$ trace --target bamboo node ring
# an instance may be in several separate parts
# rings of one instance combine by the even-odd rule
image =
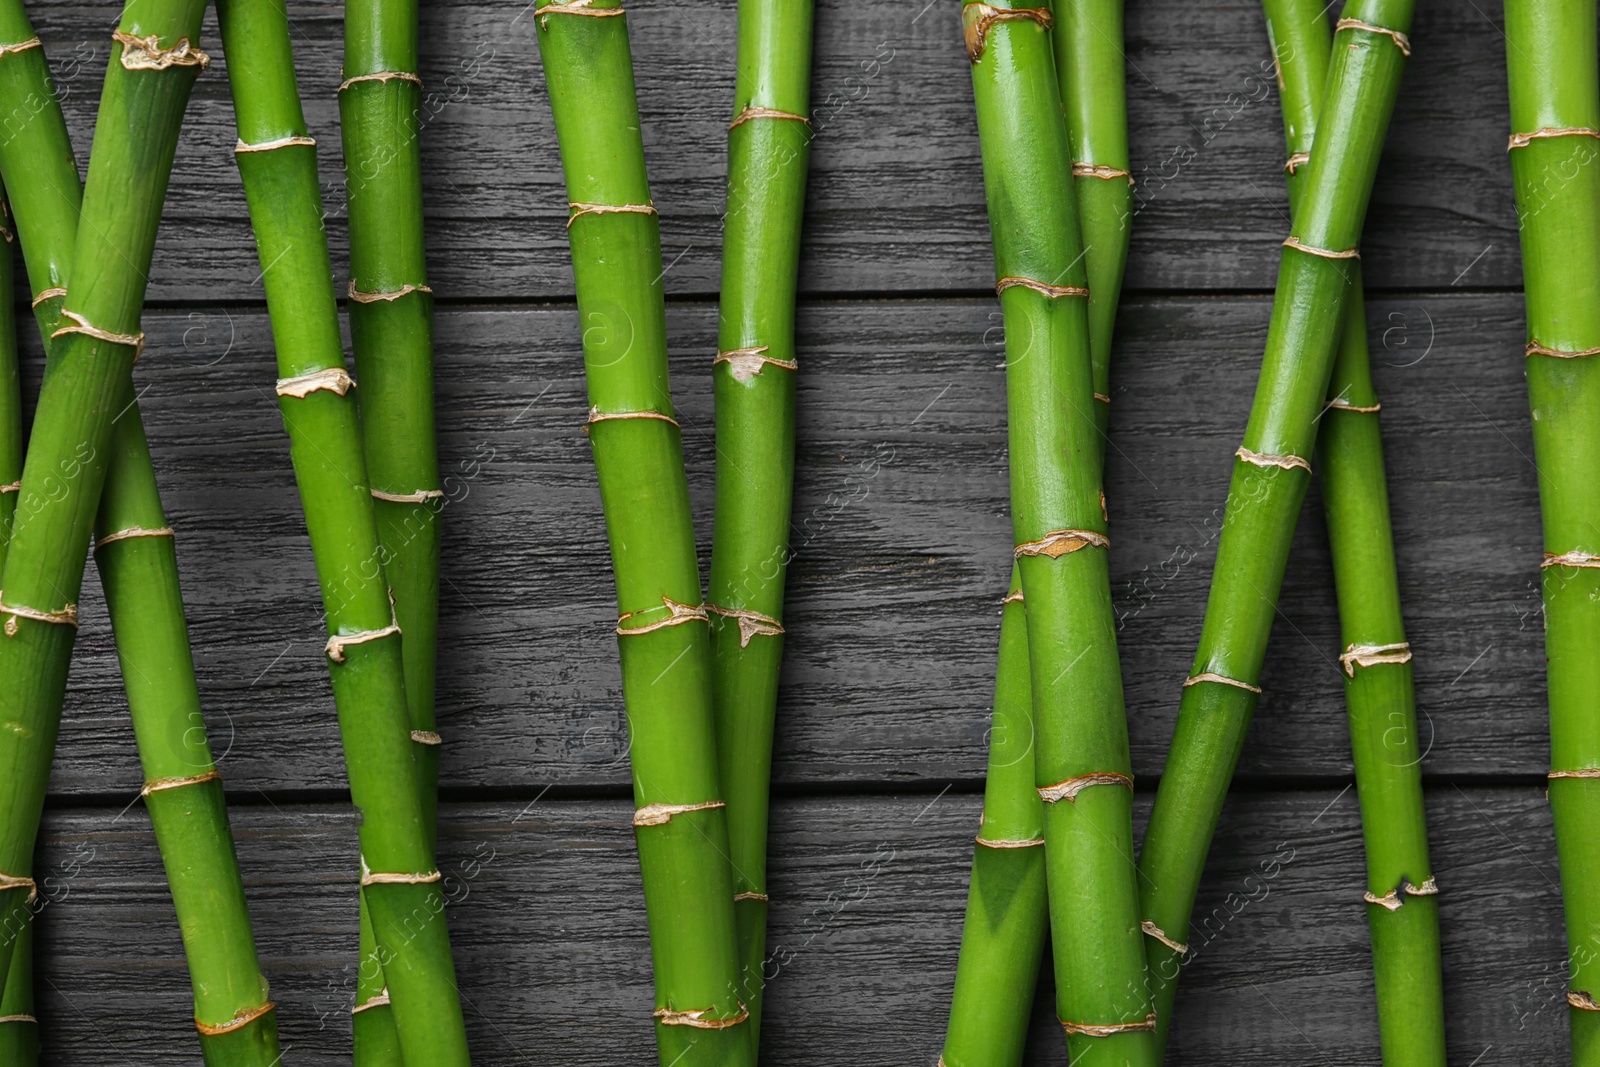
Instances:
[[[1554,567],[1595,568],[1600,568],[1600,556],[1583,550],[1574,549],[1560,554],[1544,553],[1541,564],[1541,569]]]
[[[1338,659],[1348,678],[1355,678],[1355,667],[1369,667],[1385,665],[1401,665],[1412,661],[1412,652],[1407,641],[1380,645],[1350,644]]]
[[[677,1011],[667,1007],[656,1009],[652,1015],[660,1025],[675,1026],[685,1026],[700,1029],[716,1030],[729,1028],[748,1021],[749,1012],[741,1001],[737,1015],[726,1018],[707,1017],[713,1008],[685,1011]]]
[[[112,35],[113,41],[123,45],[120,61],[123,68],[130,71],[159,71],[174,67],[184,67],[193,66],[205,71],[209,67],[210,59],[209,55],[191,44],[187,37],[180,38],[171,49],[160,48],[159,36],[153,34],[142,38],[117,29]]]
[[[1007,594],[1001,601],[1002,606],[1012,603],[1024,603],[1024,598],[1023,589],[1019,588]]]
[[[1358,413],[1378,413],[1381,409],[1381,403],[1375,401],[1371,406],[1366,406],[1353,404],[1341,397],[1335,397],[1327,402],[1325,407],[1329,409]]]
[[[609,8],[596,8],[591,6],[594,0],[570,0],[570,2],[550,4],[536,11],[536,20],[548,15],[567,15],[597,17],[614,17],[624,15],[624,10],[620,5]],[[548,30],[548,23],[541,22],[541,29]]]
[[[1086,547],[1110,548],[1109,537],[1094,531],[1069,529],[1048,532],[1043,538],[1016,546],[1014,550],[1014,559],[1026,556],[1046,556],[1055,559]]]
[[[1600,778],[1600,768],[1580,768],[1569,770],[1552,770],[1547,775],[1547,779],[1573,778],[1582,779],[1591,779]]]
[[[998,279],[995,288],[997,297],[1008,288],[1021,287],[1031,289],[1051,298],[1074,297],[1088,298],[1091,294],[1086,287],[1074,286],[1056,286],[1025,277],[1009,276]]]
[[[247,143],[242,138],[238,140],[234,149],[235,154],[245,154],[270,151],[289,146],[306,146],[315,147],[317,143],[314,138],[307,135],[288,135],[271,141],[255,143]]]
[[[367,866],[363,856],[361,862],[361,877],[360,884],[363,888],[375,885],[416,885],[437,883],[442,879],[441,871],[435,869],[419,873],[405,872],[373,872]]]
[[[721,800],[712,800],[698,803],[682,804],[652,803],[636,809],[632,817],[632,826],[637,827],[647,827],[665,825],[676,815],[725,807],[725,802]]]
[[[33,298],[30,307],[35,309],[48,300],[56,298],[65,298],[67,294],[67,290],[63,287],[48,287],[40,292]]]
[[[615,633],[619,636],[634,636],[648,633],[664,628],[698,620],[709,623],[706,606],[683,604],[663,595],[662,606],[668,610],[668,616],[664,619],[634,627],[623,626],[626,621],[640,615],[661,610],[656,607],[648,608],[622,614],[618,618]]]
[[[1600,1003],[1596,1002],[1588,991],[1577,990],[1567,992],[1567,1001],[1570,1007],[1580,1010],[1589,1011],[1600,1011]]]
[[[612,205],[587,202],[570,201],[568,205],[570,213],[566,225],[569,230],[576,219],[584,215],[599,215],[617,213],[626,213],[648,215],[657,215],[658,212],[653,203]]]
[[[10,1015],[0,1016],[0,1024],[15,1023],[30,1023],[37,1024],[37,1017],[27,1014],[12,1014]]]
[[[1294,249],[1312,255],[1333,260],[1360,259],[1359,249],[1353,248],[1342,250],[1330,250],[1306,244],[1294,235],[1290,235],[1282,243],[1283,247]]]
[[[427,284],[405,284],[399,290],[375,292],[358,291],[352,278],[347,287],[348,298],[358,303],[366,304],[380,302],[391,302],[414,293],[422,293],[432,295],[432,290]]]
[[[1258,695],[1262,693],[1261,688],[1243,681],[1212,672],[1203,672],[1184,679],[1183,686],[1185,688],[1204,683],[1213,683],[1226,685],[1241,689]]]
[[[22,484],[20,480],[4,485],[0,485],[0,494],[13,493],[20,492]]]
[[[769,616],[751,610],[724,608],[708,603],[703,606],[707,612],[738,621],[740,634],[740,648],[748,647],[750,640],[757,636],[780,636],[786,632],[779,621]]]
[[[977,844],[984,847],[995,849],[1017,849],[1043,846],[1046,840],[1042,837],[1029,839],[986,839],[980,834],[974,839]]]
[[[1509,136],[1507,151],[1529,146],[1534,140],[1572,136],[1583,136],[1600,138],[1600,130],[1586,127],[1545,127],[1526,133],[1514,133]]]
[[[217,1036],[232,1032],[242,1028],[274,1010],[276,1005],[270,1000],[259,1007],[251,1009],[244,1009],[226,1022],[218,1025],[208,1024],[198,1019],[194,1020],[197,1031],[204,1036]]]
[[[1436,881],[1432,876],[1419,885],[1414,885],[1403,879],[1396,888],[1380,896],[1369,891],[1364,894],[1363,898],[1366,903],[1383,907],[1391,912],[1399,910],[1404,903],[1404,896],[1436,896],[1439,892]]]
[[[442,746],[442,738],[437,732],[424,730],[412,730],[409,735],[414,743],[430,746]]]
[[[363,1003],[353,1006],[351,1010],[352,1015],[358,1014],[369,1009],[382,1006],[391,1005],[391,1000],[386,985],[378,993]]]
[[[1145,920],[1140,923],[1143,934],[1154,938],[1179,955],[1186,955],[1189,950],[1188,944],[1176,940],[1170,937],[1158,926],[1150,920]]]
[[[0,873],[0,891],[24,888],[29,889],[29,904],[33,903],[37,899],[38,893],[37,886],[33,878],[22,876],[13,876],[8,874]]]
[[[1401,52],[1402,56],[1407,58],[1411,57],[1411,46],[1408,36],[1398,31],[1379,26],[1356,19],[1350,18],[1342,18],[1337,21],[1335,28],[1336,33],[1351,29],[1364,31],[1389,36]]]
[[[745,901],[750,901],[766,903],[769,902],[768,894],[754,891],[744,891],[734,895],[733,900],[735,903]]]
[[[356,384],[345,368],[340,366],[321,369],[296,376],[278,379],[275,386],[275,392],[279,397],[304,398],[311,393],[321,390],[330,391],[342,397]]]
[[[1062,799],[1074,804],[1078,794],[1088,788],[1096,786],[1121,786],[1133,790],[1133,779],[1128,775],[1116,772],[1094,772],[1072,777],[1052,785],[1037,788],[1037,792],[1041,800],[1046,803],[1054,803]]]
[[[1303,469],[1309,474],[1312,470],[1309,461],[1302,457],[1294,455],[1277,455],[1256,452],[1242,445],[1235,453],[1237,458],[1251,465],[1264,468],[1273,467],[1286,470],[1298,468]]]
[[[76,603],[69,603],[57,611],[46,611],[23,606],[8,605],[0,601],[0,614],[11,615],[4,627],[4,631],[7,636],[14,636],[18,631],[17,619],[25,619],[54,624],[65,624],[78,628],[78,612]],[[1,599],[4,591],[0,591]]]
[[[81,315],[74,312],[63,310],[61,316],[72,321],[72,325],[60,327],[52,333],[52,339],[74,333],[80,333],[107,343],[133,347],[135,363],[142,354],[145,340],[145,333],[129,334],[118,334],[92,325]]]
[[[765,355],[770,347],[763,345],[753,347],[735,349],[717,352],[713,360],[713,366],[720,363],[728,363],[730,373],[736,381],[745,382],[759,374],[767,364],[786,370],[798,370],[798,363],[793,360],[785,360]]]
[[[1152,1032],[1156,1030],[1157,1014],[1151,1011],[1142,1021],[1112,1023],[1106,1024],[1080,1023],[1067,1020],[1058,1020],[1066,1033],[1072,1035],[1092,1037],[1109,1037],[1131,1032]]]
[[[1048,8],[1019,8],[1009,9],[997,8],[987,3],[975,2],[966,4],[962,8],[965,45],[970,61],[976,65],[984,52],[989,31],[996,22],[1024,20],[1033,22],[1045,30],[1049,30],[1054,19]],[[969,11],[974,14],[969,18]]]
[[[19,53],[33,49],[42,47],[42,43],[39,37],[35,36],[27,40],[15,43],[0,44],[0,57],[11,54]]]
[[[1583,358],[1600,354],[1600,348],[1591,348],[1580,350],[1562,350],[1549,347],[1535,341],[1529,341],[1525,348],[1525,359],[1537,355],[1566,359]]]
[[[95,550],[105,545],[126,539],[147,538],[175,537],[175,531],[169,526],[150,528],[134,526],[95,538]]]
[[[1111,397],[1107,394],[1099,393],[1097,392],[1092,394],[1094,400],[1101,403],[1107,404],[1111,404]]]
[[[660,412],[648,410],[609,413],[601,412],[596,405],[590,409],[585,427],[586,433],[589,426],[597,422],[634,419],[644,419],[664,421],[676,427],[682,428],[675,418]]]
[[[148,797],[153,793],[215,781],[221,781],[222,777],[219,771],[214,768],[204,773],[194,776],[158,778],[147,780],[141,788],[141,797]]]
[[[1075,177],[1087,177],[1105,180],[1125,179],[1131,188],[1134,184],[1134,179],[1126,169],[1083,162],[1074,162],[1071,166],[1070,174]]]
[[[413,72],[397,71],[381,71],[351,77],[343,80],[340,85],[338,91],[342,92],[354,85],[365,82],[377,82],[382,83],[394,80],[408,82],[416,85],[420,88],[423,84],[419,76]]]
[[[1309,152],[1296,152],[1289,155],[1284,165],[1284,169],[1287,174],[1291,176],[1295,175],[1299,167],[1309,163],[1311,158]]]
[[[345,650],[347,646],[367,643],[388,637],[401,634],[400,628],[395,622],[380,629],[357,632],[352,634],[336,634],[329,637],[325,646],[326,655],[335,663],[342,663],[346,661]]]
[[[393,503],[413,503],[420,504],[435,499],[441,499],[445,493],[439,489],[419,490],[408,493],[393,493],[373,488],[369,490],[371,497],[377,500]]]
[[[810,127],[812,122],[807,116],[777,109],[750,105],[745,107],[728,126],[729,131],[746,122],[756,119],[768,119],[798,121]]]

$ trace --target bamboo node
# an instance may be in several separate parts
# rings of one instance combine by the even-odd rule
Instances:
[[[1106,1024],[1081,1023],[1065,1020],[1058,1020],[1066,1033],[1070,1035],[1093,1037],[1109,1037],[1131,1032],[1154,1032],[1156,1028],[1157,1014],[1151,1011],[1142,1021],[1112,1023]]]
[[[725,807],[725,802],[721,800],[713,800],[698,803],[682,804],[652,803],[636,809],[631,821],[634,827],[644,827],[666,825],[673,816],[697,811],[721,808]]]
[[[1015,287],[1024,287],[1041,293],[1049,298],[1076,297],[1088,298],[1091,294],[1087,288],[1076,286],[1056,286],[1025,277],[1009,276],[998,279],[995,288],[997,297],[1007,289]]]
[[[662,601],[669,614],[667,618],[636,627],[624,627],[624,622],[637,616],[661,609],[653,607],[621,614],[618,618],[615,633],[619,636],[634,636],[696,620],[709,623],[706,606],[683,604],[663,595]]]
[[[1110,548],[1109,538],[1095,531],[1067,529],[1048,532],[1043,538],[1016,546],[1014,550],[1014,558],[1043,555],[1055,559],[1086,547]]]
[[[1002,606],[1012,603],[1024,603],[1024,596],[1023,591],[1020,587],[1008,593],[1001,601]]]
[[[1179,955],[1186,955],[1189,950],[1188,944],[1176,940],[1168,936],[1160,927],[1150,920],[1145,920],[1140,923],[1143,934],[1154,938]]]
[[[713,360],[713,366],[720,363],[728,364],[731,375],[737,381],[742,382],[747,381],[760,373],[766,364],[788,370],[798,370],[797,361],[780,359],[765,355],[770,346],[763,345],[717,352]]]
[[[113,41],[123,45],[120,62],[124,69],[131,71],[159,71],[171,68],[193,66],[205,71],[209,66],[210,56],[191,44],[187,37],[180,38],[171,49],[160,48],[158,35],[153,34],[142,38],[117,29],[112,35]]]
[[[221,772],[213,768],[205,773],[193,776],[159,778],[147,780],[141,788],[141,797],[148,797],[153,793],[215,781],[222,781]]]
[[[962,9],[965,45],[970,61],[976,65],[986,47],[987,35],[995,23],[1005,21],[1025,20],[1034,22],[1044,30],[1049,30],[1053,21],[1051,11],[1046,8],[1028,8],[1002,9],[983,2],[966,3]]]
[[[740,634],[740,648],[748,647],[750,640],[757,636],[779,636],[786,632],[780,622],[773,618],[752,610],[724,608],[708,603],[703,606],[707,612],[738,621]]]
[[[29,904],[33,903],[38,897],[37,886],[33,878],[24,876],[13,876],[8,874],[0,873],[0,891],[24,888],[29,889]]]
[[[394,80],[408,82],[416,85],[420,88],[423,84],[419,76],[415,73],[402,71],[381,71],[351,77],[343,80],[340,85],[338,91],[342,92],[354,85],[365,82],[377,82],[382,83]]]
[[[14,636],[18,632],[17,619],[25,619],[54,624],[65,624],[78,628],[78,611],[76,603],[69,603],[57,611],[46,611],[23,606],[7,605],[0,601],[0,613],[11,616],[6,623],[4,629],[7,636]],[[0,591],[1,599],[4,591]]]
[[[1526,133],[1514,133],[1509,136],[1508,151],[1527,146],[1534,140],[1570,136],[1583,136],[1600,138],[1600,130],[1586,127],[1545,127]]]
[[[218,1036],[241,1029],[275,1009],[275,1004],[269,1000],[259,1007],[242,1010],[226,1022],[216,1025],[204,1023],[197,1018],[194,1020],[197,1031],[204,1036]]]
[[[1125,179],[1131,188],[1134,184],[1134,180],[1129,171],[1120,168],[1083,162],[1074,162],[1071,166],[1071,174],[1075,177],[1087,177],[1108,180]]]
[[[442,746],[442,738],[436,731],[420,730],[412,730],[410,734],[411,740],[415,743],[431,746]]]
[[[42,43],[39,37],[35,36],[27,40],[15,43],[0,44],[0,57],[11,54],[15,54],[42,47]]]
[[[1368,904],[1381,906],[1390,911],[1397,911],[1404,905],[1404,896],[1437,896],[1439,891],[1434,877],[1430,877],[1420,885],[1414,885],[1403,879],[1396,888],[1380,896],[1369,891],[1365,893],[1363,899]]]
[[[339,396],[343,396],[357,384],[343,366],[322,369],[292,377],[278,379],[275,388],[276,394],[280,397],[304,398],[314,392],[321,390],[333,392]]]
[[[244,154],[271,151],[279,148],[293,146],[304,146],[315,147],[317,143],[314,138],[306,135],[290,135],[269,141],[256,143],[247,143],[241,138],[237,142],[234,150],[235,154]]]
[[[1204,683],[1213,683],[1226,685],[1242,689],[1258,695],[1262,693],[1261,688],[1243,681],[1212,672],[1203,672],[1184,679],[1183,687],[1185,688]]]
[[[733,900],[735,903],[745,901],[749,901],[766,903],[770,900],[766,893],[751,891],[744,891],[734,895]]]
[[[81,315],[64,309],[61,316],[72,321],[72,325],[60,327],[51,334],[52,339],[74,333],[80,333],[101,341],[118,345],[130,346],[134,348],[134,362],[138,360],[143,351],[145,336],[143,332],[135,334],[119,334],[93,326]]]
[[[1591,348],[1580,350],[1562,350],[1548,347],[1536,341],[1529,341],[1525,347],[1525,358],[1540,355],[1556,358],[1570,359],[1575,358],[1583,358],[1600,354],[1600,348]]]
[[[441,489],[419,490],[407,493],[393,493],[373,488],[368,490],[371,497],[377,500],[393,503],[405,503],[422,504],[430,500],[443,498],[444,493]]]
[[[1600,778],[1600,768],[1580,768],[1569,770],[1552,770],[1547,775],[1547,779],[1573,778],[1578,779],[1589,779]]]
[[[1284,165],[1284,169],[1287,174],[1291,176],[1295,175],[1299,167],[1310,162],[1310,152],[1296,152],[1289,155]]]
[[[585,428],[586,433],[588,426],[598,422],[618,420],[637,419],[650,419],[668,422],[675,427],[681,428],[676,419],[663,413],[651,410],[646,410],[626,412],[604,413],[599,410],[598,405],[590,408]]]
[[[28,1014],[12,1014],[10,1015],[0,1016],[0,1024],[15,1023],[28,1023],[37,1024],[38,1020],[35,1016]]]
[[[391,1005],[391,1000],[386,985],[380,992],[364,1002],[352,1007],[351,1014],[355,1015],[372,1008]]]
[[[392,302],[413,293],[432,294],[432,290],[427,284],[405,284],[399,290],[375,292],[367,292],[358,290],[353,279],[347,285],[347,294],[350,299],[358,303]]]
[[[1353,259],[1360,259],[1359,249],[1353,248],[1342,250],[1329,250],[1306,244],[1294,235],[1290,235],[1282,243],[1283,247],[1290,248],[1319,257],[1336,260]]]
[[[393,623],[380,629],[356,632],[352,634],[336,634],[329,637],[325,646],[326,655],[335,663],[345,663],[345,650],[347,646],[366,643],[401,634],[398,624]]]
[[[1560,554],[1544,553],[1540,569],[1555,567],[1569,567],[1591,569],[1600,567],[1600,556],[1583,550],[1574,549]]]
[[[1029,839],[986,839],[980,834],[974,839],[977,844],[984,847],[995,849],[1017,849],[1044,846],[1046,840],[1042,837]]]
[[[1074,804],[1078,794],[1088,788],[1096,786],[1121,786],[1133,790],[1133,779],[1128,775],[1116,772],[1094,772],[1072,777],[1052,785],[1037,788],[1037,792],[1041,800],[1046,803],[1054,803],[1062,799]]]
[[[612,205],[584,202],[569,201],[569,217],[565,226],[569,230],[576,219],[586,214],[599,215],[615,213],[628,213],[648,215],[658,214],[653,202],[639,205],[634,204]]]
[[[1109,405],[1111,402],[1111,397],[1107,394],[1097,392],[1092,394],[1092,396],[1095,401]]]
[[[147,528],[139,526],[134,526],[108,534],[102,536],[95,539],[95,546],[96,550],[108,544],[127,539],[146,538],[175,537],[175,531],[170,527]]]
[[[772,108],[749,105],[742,109],[728,127],[729,131],[746,122],[756,119],[769,119],[795,121],[804,123],[807,127],[811,127],[811,121],[807,116]]]
[[[1276,455],[1256,452],[1242,445],[1235,454],[1238,459],[1257,467],[1274,467],[1286,470],[1297,468],[1304,469],[1308,474],[1312,471],[1309,461],[1302,457],[1293,455]]]
[[[30,307],[35,309],[50,299],[59,298],[66,298],[67,290],[60,286],[47,288],[39,292],[32,300]]]
[[[1356,413],[1378,413],[1381,409],[1381,403],[1375,402],[1371,406],[1366,406],[1353,404],[1341,397],[1335,397],[1327,402],[1325,408]]]
[[[22,484],[20,480],[4,485],[0,485],[0,494],[13,493],[20,492]]]
[[[438,883],[441,879],[441,872],[436,869],[420,873],[404,872],[373,872],[367,866],[363,855],[361,859],[361,877],[360,884],[363,888],[375,885],[416,885]]]
[[[536,21],[548,15],[568,15],[594,17],[608,17],[623,16],[624,10],[620,5],[610,8],[596,8],[591,6],[594,0],[571,0],[565,3],[552,3],[536,11]],[[540,22],[541,29],[548,30],[548,23]]]
[[[748,1021],[749,1014],[744,1004],[740,1001],[738,1014],[728,1018],[708,1017],[709,1013],[715,1010],[710,1008],[686,1011],[677,1011],[668,1007],[659,1008],[654,1011],[653,1016],[659,1024],[670,1026],[685,1026],[700,1029],[716,1030],[729,1028]]]
[[[1577,990],[1567,992],[1567,1001],[1570,1007],[1580,1010],[1589,1011],[1600,1011],[1600,1003],[1596,1002],[1588,991]]]
[[[1342,18],[1337,21],[1335,28],[1336,33],[1351,29],[1364,31],[1389,36],[1401,52],[1403,56],[1409,58],[1411,54],[1411,46],[1408,36],[1398,31],[1351,18]]]
[[[1412,661],[1412,652],[1407,641],[1380,645],[1350,644],[1338,659],[1348,678],[1355,678],[1355,667],[1369,667],[1385,665],[1402,665]]]

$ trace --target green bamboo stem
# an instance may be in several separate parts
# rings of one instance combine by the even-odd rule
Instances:
[[[796,352],[794,338],[795,295],[811,131],[808,122],[813,5],[811,0],[741,0],[738,17],[739,39],[734,121],[729,131],[728,200],[725,218],[718,353],[713,365],[718,449],[716,504],[708,608],[711,612],[712,680],[720,777],[727,815],[741,963],[740,998],[750,1011],[750,1041],[759,1041],[768,909],[766,862],[769,781],[779,674],[784,639],[782,623],[794,466]]]
[[[277,388],[327,617],[329,667],[353,801],[361,816],[362,891],[399,1044],[409,1062],[453,1067],[470,1063],[430,828],[416,761],[400,635],[384,581],[383,554],[351,382],[345,367],[317,176],[315,144],[307,134],[298,90],[286,12],[272,0],[221,0],[218,9],[240,137],[236,157],[249,204],[273,331],[279,376]]]
[[[636,830],[654,964],[658,1054],[663,1067],[754,1063],[747,1009],[740,999],[737,937],[726,820],[719,785],[711,694],[711,656],[701,596],[679,426],[674,419],[668,379],[659,230],[647,180],[625,17],[614,0],[583,5],[541,3],[535,14],[538,39],[571,208],[568,226],[591,411],[588,426],[601,493],[617,591],[619,648],[631,743]]]
[[[969,2],[962,12],[972,70],[1000,300],[1006,324],[1013,527],[1026,615],[1036,742],[1036,781],[1044,806],[1045,861],[1060,1016],[1074,1064],[1140,1064],[1156,1062],[1150,999],[1145,980],[1132,843],[1132,783],[1109,583],[1106,521],[1101,505],[1101,445],[1091,366],[1086,284],[1068,142],[1048,29],[1049,9],[1009,9]]]
[[[1594,0],[1506,0],[1505,20],[1512,137],[1510,156],[1520,225],[1528,339],[1526,367],[1544,535],[1542,580],[1551,738],[1549,797],[1553,811],[1570,957],[1569,1011],[1574,1064],[1600,1065],[1600,956],[1594,944],[1600,925],[1600,712],[1600,508],[1594,480],[1600,461],[1600,288],[1600,181],[1595,138],[1600,136],[1600,78],[1597,73]]]
[[[30,921],[33,852],[59,721],[86,557],[114,435],[113,423],[130,394],[130,372],[142,342],[137,333],[150,260],[183,113],[202,58],[192,46],[199,33],[204,0],[134,0],[124,9],[100,103],[96,139],[70,264],[72,292],[60,314],[71,324],[55,331],[27,454],[0,601],[0,675],[8,679],[0,697],[0,866],[7,887],[0,891],[0,913],[8,936]],[[30,231],[18,182],[39,163],[38,159],[7,174],[25,245]],[[15,939],[0,938],[0,973],[9,973]],[[0,58],[0,65],[39,52],[33,47]]]
[[[1003,608],[982,822],[976,840],[965,920],[949,1024],[940,1063],[947,1067],[1018,1067],[1022,1061],[1047,929],[1043,804],[1035,788],[1033,711],[1031,702],[1027,626],[1018,571],[1015,566]]]
[[[1345,688],[1367,863],[1367,910],[1372,947],[1383,1063],[1408,1067],[1443,1065],[1446,1058],[1437,895],[1428,853],[1410,650],[1405,638],[1378,415],[1380,403],[1372,383],[1359,267],[1355,265],[1318,442],[1324,502],[1343,632]],[[1278,70],[1289,164],[1285,166],[1292,210],[1301,199],[1302,159],[1310,159],[1333,39],[1321,0],[1264,0],[1264,12]]]
[[[1258,695],[1260,674],[1294,526],[1307,487],[1312,452],[1348,301],[1354,254],[1407,50],[1412,0],[1354,0],[1345,7],[1335,44],[1315,154],[1304,168],[1291,233],[1281,257],[1273,311],[1252,413],[1235,463],[1202,634],[1190,678],[1185,682],[1177,726],[1141,852],[1140,871],[1150,976],[1164,1040],[1194,901],[1205,859]]]

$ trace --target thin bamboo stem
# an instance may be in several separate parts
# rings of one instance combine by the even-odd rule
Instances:
[[[679,426],[674,417],[668,378],[659,230],[647,180],[625,17],[614,0],[584,4],[542,3],[533,16],[572,210],[568,226],[591,411],[588,422],[613,562],[619,615],[617,630],[632,760],[636,831],[654,964],[657,1049],[663,1066],[754,1064],[747,1008],[739,998],[738,943],[723,796],[719,790],[707,617],[701,596]]]
[[[808,121],[813,7],[811,0],[741,0],[734,119],[728,135],[729,167],[717,357],[713,365],[718,449],[716,503],[710,583],[712,678],[720,778],[727,817],[741,963],[740,998],[750,1011],[750,1041],[758,1042],[763,996],[768,896],[766,853],[771,755],[784,630],[782,625],[794,467],[795,396],[797,371],[794,333],[795,299],[811,129]]]
[[[1309,480],[1310,461],[1348,301],[1355,251],[1406,53],[1412,0],[1354,0],[1345,7],[1336,39],[1314,158],[1306,165],[1290,235],[1282,255],[1271,322],[1252,414],[1234,468],[1202,634],[1190,678],[1185,682],[1178,722],[1141,853],[1140,872],[1151,980],[1164,1041],[1191,913],[1206,855],[1260,690],[1260,673],[1296,518]]]
[[[1594,0],[1505,0],[1505,28],[1511,123],[1510,160],[1516,191],[1524,275],[1528,347],[1525,360],[1544,537],[1542,579],[1551,746],[1548,796],[1553,812],[1569,953],[1569,1015],[1573,1063],[1590,1067],[1600,1062],[1600,955],[1593,940],[1600,923],[1600,684],[1600,496],[1594,472],[1600,468],[1600,263],[1600,74],[1597,70]]]

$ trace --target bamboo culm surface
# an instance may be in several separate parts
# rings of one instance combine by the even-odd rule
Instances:
[[[409,1062],[461,1067],[470,1063],[431,831],[431,806],[424,804],[407,701],[401,634],[389,601],[353,386],[345,367],[317,176],[315,144],[307,134],[294,69],[289,27],[284,9],[270,0],[222,0],[218,7],[241,144],[235,152],[257,242],[278,364],[277,391],[318,574],[329,636],[326,649],[353,802],[360,814],[361,894],[373,940],[361,963],[357,987],[380,974],[392,1011],[393,1040]]]
[[[1193,904],[1215,827],[1260,691],[1260,674],[1295,523],[1309,479],[1310,461],[1344,319],[1356,251],[1375,172],[1407,53],[1412,0],[1353,0],[1341,14],[1313,159],[1303,167],[1291,233],[1283,249],[1266,347],[1249,422],[1234,467],[1199,648],[1184,687],[1178,721],[1139,860],[1150,975],[1163,1039],[1168,1025]]]
[[[1446,1060],[1437,888],[1429,859],[1410,650],[1405,638],[1378,414],[1380,403],[1372,382],[1359,266],[1352,265],[1350,291],[1318,439],[1323,496],[1343,635],[1341,657],[1367,863],[1367,901],[1383,1061],[1389,1067],[1442,1067]],[[1292,209],[1299,202],[1304,159],[1311,156],[1333,39],[1321,0],[1263,0],[1268,32],[1277,64],[1289,161],[1286,170]]]
[[[760,1026],[768,908],[766,858],[770,768],[783,637],[782,621],[794,469],[796,362],[794,338],[795,295],[811,133],[808,116],[813,6],[811,0],[741,0],[738,10],[738,65],[733,123],[729,131],[729,180],[725,215],[718,350],[713,367],[718,454],[712,559],[707,608],[711,615],[712,680],[720,781],[726,807],[741,966],[739,997],[750,1013],[750,1042],[757,1044]]]
[[[1073,1061],[1085,1065],[1155,1063],[1154,1024],[1144,973],[1132,839],[1132,782],[1109,582],[1106,524],[1100,494],[1102,449],[1089,350],[1088,301],[1068,143],[1052,51],[1049,9],[1007,9],[971,2],[962,11],[975,93],[989,215],[1006,336],[1013,528],[1025,606],[1035,727],[1036,783],[1044,803],[1045,859],[1059,1011]]]
[[[703,608],[681,443],[669,390],[659,228],[647,181],[625,16],[613,0],[580,7],[541,3],[534,20],[571,208],[568,225],[590,406],[588,423],[613,563],[619,614],[617,631],[632,762],[636,830],[654,968],[656,1035],[662,1067],[754,1064],[748,1010],[740,999],[738,948],[725,812],[719,791],[707,611]]]
[[[1600,657],[1600,498],[1594,472],[1600,468],[1600,222],[1600,169],[1595,165],[1600,134],[1600,95],[1593,0],[1506,0],[1505,27],[1511,122],[1510,159],[1516,190],[1525,286],[1527,344],[1525,361],[1544,535],[1542,575],[1551,747],[1548,793],[1553,812],[1569,951],[1569,1012],[1573,1063],[1589,1067],[1600,1063],[1600,954],[1593,941],[1600,922]]]

